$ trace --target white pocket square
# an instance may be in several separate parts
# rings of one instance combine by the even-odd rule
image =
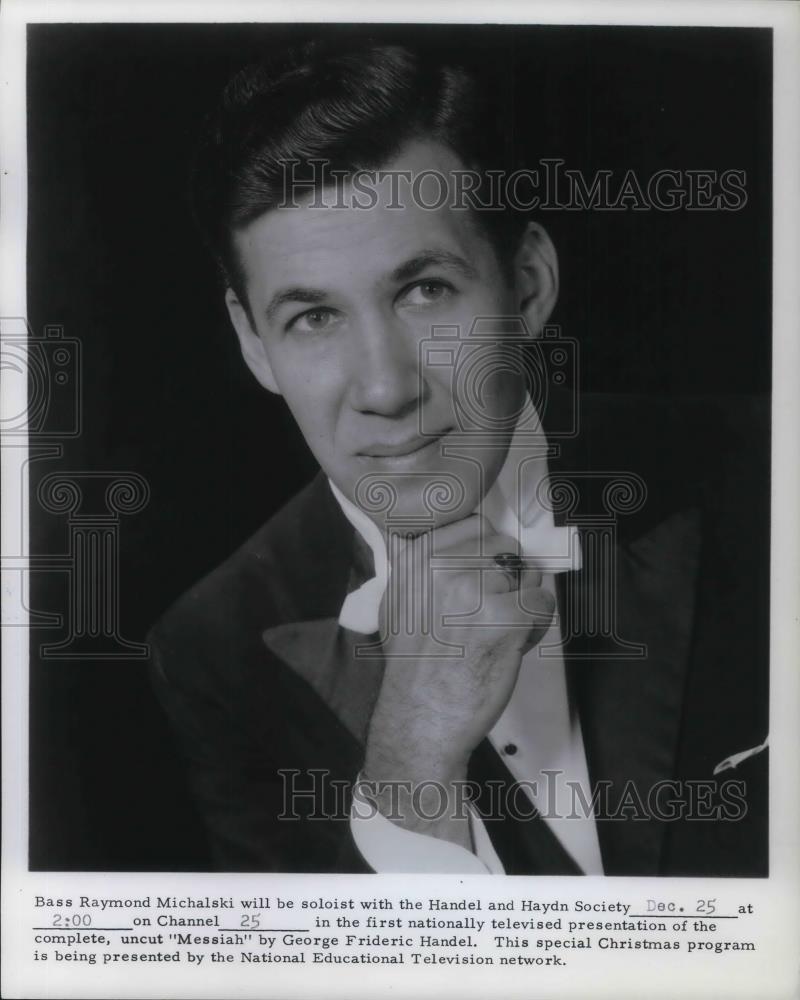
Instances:
[[[734,754],[726,758],[716,765],[713,771],[713,776],[730,769],[734,769],[743,761],[763,751],[768,745],[769,735],[763,743],[754,747]]]

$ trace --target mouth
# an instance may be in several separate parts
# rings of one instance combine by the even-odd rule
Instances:
[[[359,457],[371,459],[410,459],[414,456],[420,456],[434,447],[450,432],[449,428],[435,434],[418,435],[395,442],[382,442],[374,443],[366,447],[359,452]]]

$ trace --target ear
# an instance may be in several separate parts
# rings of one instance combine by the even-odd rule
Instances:
[[[232,289],[228,288],[225,295],[225,300],[228,313],[239,340],[242,355],[248,367],[261,385],[273,393],[281,394],[273,375],[262,340],[254,330],[247,310],[240,302]]]
[[[557,300],[559,288],[558,260],[555,248],[544,228],[536,222],[529,222],[521,239],[514,262],[515,291],[517,295],[520,310],[534,336],[538,336],[553,311]]]

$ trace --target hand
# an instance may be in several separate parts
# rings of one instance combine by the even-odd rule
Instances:
[[[517,578],[496,568],[485,568],[487,555],[516,551],[515,540],[495,534],[485,520],[475,515],[409,541],[392,563],[392,576],[382,608],[386,670],[369,729],[364,774],[370,782],[437,782],[449,796],[457,796],[454,783],[465,780],[469,756],[499,718],[512,695],[523,655],[540,641],[549,626],[555,605],[552,595],[541,587],[541,574],[533,568],[522,571]],[[434,822],[414,813],[408,795],[398,814],[398,798],[393,799],[394,820],[407,827],[469,846],[467,819],[448,815]],[[461,658],[441,658],[441,646],[419,625],[427,617],[438,639],[464,648]],[[429,573],[431,545],[434,549],[433,565],[440,561],[456,568]],[[450,615],[469,615],[461,624],[445,624]],[[378,807],[387,812],[388,798],[377,795]],[[427,814],[436,809],[422,806]],[[483,560],[474,558],[482,550]]]

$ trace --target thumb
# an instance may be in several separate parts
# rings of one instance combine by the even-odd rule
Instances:
[[[553,621],[556,604],[555,596],[547,590],[539,586],[530,586],[518,591],[519,606],[528,617],[530,622],[530,628],[523,642],[523,654],[528,652],[540,642],[549,629]]]

